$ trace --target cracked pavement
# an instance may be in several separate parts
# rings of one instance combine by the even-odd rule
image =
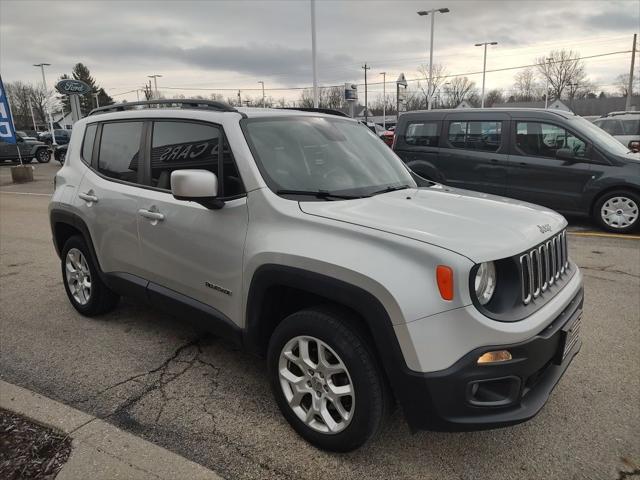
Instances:
[[[226,478],[252,479],[379,478],[464,479],[626,479],[640,477],[640,301],[640,241],[609,238],[570,237],[571,257],[581,266],[585,281],[585,311],[582,330],[583,347],[542,412],[530,422],[507,429],[465,433],[409,432],[398,410],[391,417],[380,437],[365,448],[345,456],[318,451],[297,437],[280,415],[270,393],[263,362],[208,334],[195,330],[186,321],[125,299],[112,314],[88,320],[75,312],[67,301],[61,281],[59,262],[51,242],[46,209],[48,197],[0,193],[0,377],[102,418],[130,432],[211,468]],[[12,191],[50,192],[53,164],[37,168],[37,183],[9,187]],[[5,191],[7,168],[0,168],[0,191]]]

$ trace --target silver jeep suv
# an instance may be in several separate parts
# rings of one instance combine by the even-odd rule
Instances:
[[[83,315],[96,316],[115,308],[119,295],[135,296],[184,320],[198,321],[206,328],[266,358],[272,391],[283,415],[300,435],[319,448],[337,451],[354,450],[376,434],[394,403],[400,406],[411,429],[470,430],[512,425],[529,419],[541,409],[581,345],[578,333],[583,302],[582,275],[568,257],[565,219],[553,211],[518,201],[445,187],[416,176],[381,140],[360,123],[337,115],[277,109],[236,109],[218,102],[167,100],[150,104],[143,102],[99,108],[75,124],[65,164],[57,175],[50,216],[54,242],[60,257],[65,288],[71,304]]]

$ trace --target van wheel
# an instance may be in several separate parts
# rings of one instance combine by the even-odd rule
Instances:
[[[38,150],[36,154],[36,158],[39,164],[40,163],[47,163],[50,161],[51,157],[51,152],[47,149],[43,148],[39,150]]]
[[[61,266],[64,286],[69,299],[74,308],[84,316],[94,316],[109,312],[116,306],[119,296],[112,291],[103,283],[91,258],[89,251],[83,238],[79,236],[71,236],[64,245],[61,257]]]
[[[300,436],[318,448],[331,451],[344,452],[356,449],[375,436],[382,425],[390,404],[390,395],[375,358],[367,342],[357,330],[350,325],[347,312],[327,307],[317,307],[296,312],[285,319],[278,325],[271,338],[268,351],[268,367],[271,386],[278,405],[283,415]]]
[[[622,233],[627,233],[636,230],[640,223],[640,197],[636,193],[626,190],[618,190],[604,194],[595,204],[593,212],[594,220],[604,229],[611,232]]]

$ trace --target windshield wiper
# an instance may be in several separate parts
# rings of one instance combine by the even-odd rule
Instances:
[[[317,198],[324,199],[354,199],[363,198],[362,196],[358,195],[339,194],[335,193],[325,190],[308,190],[292,190],[283,189],[275,191],[278,195],[300,195],[313,196]]]
[[[399,190],[408,189],[412,187],[409,185],[397,185],[395,186],[388,186],[383,189],[377,190],[370,194],[372,196],[374,195],[386,193]]]

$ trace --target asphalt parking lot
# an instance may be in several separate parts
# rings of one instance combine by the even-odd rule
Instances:
[[[124,300],[113,313],[91,320],[77,314],[65,297],[58,260],[50,238],[47,205],[57,161],[46,165],[35,165],[35,183],[11,185],[8,166],[0,167],[0,378],[35,391],[92,414],[199,463],[227,478],[260,479],[370,478],[475,479],[620,479],[633,463],[640,467],[640,239],[589,235],[593,228],[586,224],[571,227],[570,254],[583,270],[585,281],[585,306],[582,331],[584,345],[542,412],[528,423],[501,430],[466,433],[410,433],[397,410],[379,438],[359,451],[345,455],[329,454],[316,450],[297,437],[279,413],[268,388],[263,361],[231,348],[213,336],[194,330],[179,318]]]

